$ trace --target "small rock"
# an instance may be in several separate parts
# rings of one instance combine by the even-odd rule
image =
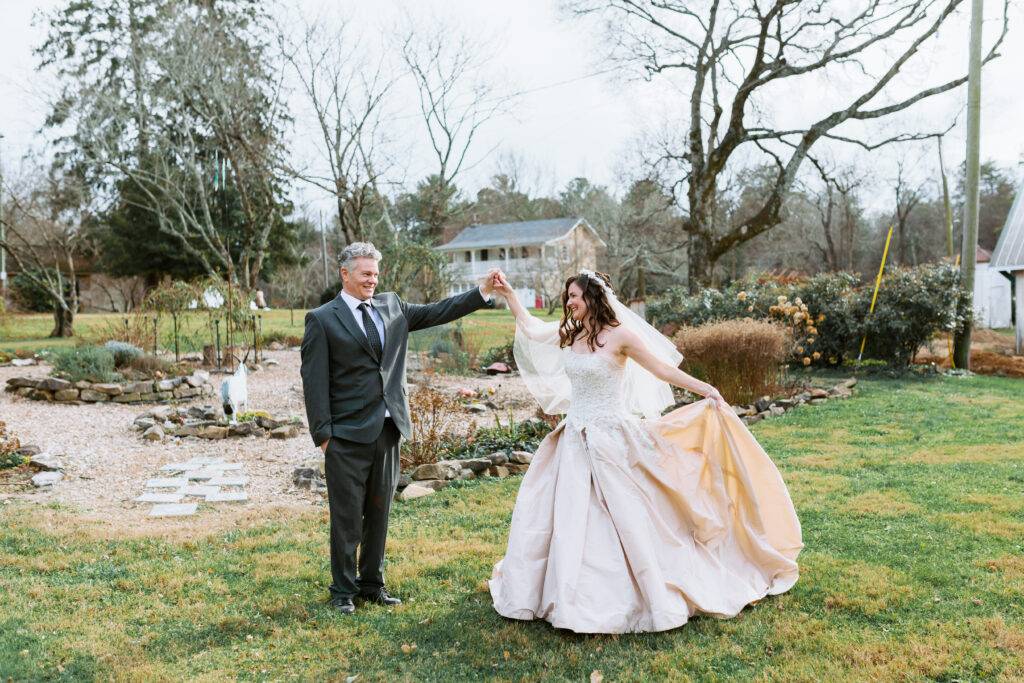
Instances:
[[[457,478],[459,480],[471,480],[476,478],[476,473],[472,470],[467,468],[463,468],[460,472]]]
[[[26,445],[22,444],[16,452],[17,455],[30,457],[38,455],[42,453],[42,449],[36,445]]]
[[[488,471],[488,475],[493,477],[504,478],[510,476],[510,471],[507,466],[501,465],[496,465],[491,467]]]
[[[279,361],[275,359],[267,359],[263,362],[269,367],[271,367],[279,365]]]
[[[435,491],[441,490],[449,485],[449,482],[445,480],[425,480],[416,482],[416,486],[420,486],[424,487],[429,488]]]
[[[73,388],[72,383],[63,379],[55,378],[50,378],[42,379],[36,386],[36,388],[54,392]]]
[[[480,474],[486,471],[493,464],[490,459],[484,458],[477,459],[473,459],[460,461],[461,466],[464,468],[469,469],[475,474]]]
[[[811,399],[815,399],[818,398],[822,399],[827,398],[828,394],[826,390],[819,388],[811,388],[808,393]]]
[[[91,389],[81,389],[80,396],[81,400],[88,402],[104,402],[110,400],[111,396],[105,393],[96,391]]]
[[[121,385],[116,383],[98,383],[92,385],[90,388],[94,391],[112,396],[117,396],[124,392]]]
[[[59,457],[49,454],[42,453],[31,457],[29,464],[40,469],[51,471],[58,471],[63,470],[63,465]]]
[[[79,399],[79,391],[73,387],[68,389],[59,390],[54,392],[54,400],[62,402],[75,401]]]
[[[228,433],[228,427],[216,426],[211,425],[204,427],[198,431],[197,436],[206,439],[223,439],[227,437]]]
[[[776,417],[782,415],[786,412],[785,408],[779,405],[773,405],[769,407],[769,411],[771,415]]]
[[[485,372],[489,375],[504,374],[510,373],[511,371],[508,365],[502,362],[496,362],[485,368]]]
[[[453,479],[458,476],[461,467],[440,463],[428,463],[416,467],[411,473],[411,477],[414,481],[439,480]]]
[[[769,397],[765,396],[758,399],[754,402],[754,406],[755,410],[759,413],[763,413],[767,411],[771,403]]]
[[[294,425],[285,425],[276,428],[270,431],[270,437],[276,439],[285,439],[292,438],[298,435],[298,428]]]
[[[858,381],[856,377],[852,377],[841,382],[841,385],[847,388],[851,389],[856,386]]]
[[[24,367],[36,365],[37,361],[33,358],[23,359],[15,358],[10,361],[12,366],[17,367]]]
[[[827,398],[821,397],[823,398],[814,398],[810,399],[809,403],[812,405],[819,405],[827,402]]]
[[[502,465],[508,463],[508,456],[503,452],[499,451],[486,456],[491,465]]]
[[[413,483],[408,486],[397,496],[399,500],[404,501],[412,500],[433,494],[435,492],[434,489],[419,485],[418,483]]]
[[[116,403],[130,403],[139,402],[141,399],[141,394],[137,393],[126,393],[128,392],[112,397],[111,400]]]
[[[58,471],[48,471],[44,472],[40,472],[32,477],[32,482],[34,486],[40,488],[52,486],[64,478],[64,474]]]
[[[509,462],[522,465],[530,465],[534,454],[524,451],[513,451],[509,458]]]
[[[756,414],[752,415],[748,415],[743,418],[744,423],[749,425],[757,422],[765,418],[760,414]]]
[[[163,392],[172,391],[178,386],[178,381],[171,379],[166,379],[155,382],[155,387],[157,392]]]
[[[156,421],[151,417],[145,416],[146,417],[140,416],[135,419],[133,423],[136,429],[144,431],[155,425]]]
[[[29,388],[36,388],[40,381],[40,380],[32,378],[16,377],[12,377],[7,380],[6,384],[11,387],[18,388],[28,387]]]
[[[787,399],[779,399],[775,401],[775,405],[781,407],[785,410],[789,409],[796,405],[796,401],[792,399]]]
[[[507,467],[510,473],[515,474],[525,474],[529,468],[529,464],[509,464],[504,467]]]
[[[171,406],[156,406],[149,411],[148,415],[161,422],[167,419],[173,415],[175,411]]]
[[[488,409],[486,405],[479,403],[470,403],[464,407],[469,411],[475,413],[485,413]]]
[[[256,426],[253,422],[242,422],[235,424],[229,426],[229,436],[249,436],[255,433]]]
[[[472,398],[477,396],[477,392],[472,389],[464,387],[457,388],[457,395],[462,398]]]
[[[154,424],[154,425],[145,430],[142,436],[144,440],[151,441],[162,441],[165,436],[164,430],[161,425]]]
[[[399,479],[396,486],[397,490],[401,491],[412,483],[412,479],[407,473],[402,473],[399,475]]]

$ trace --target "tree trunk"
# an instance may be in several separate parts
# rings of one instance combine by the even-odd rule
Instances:
[[[713,265],[708,256],[711,248],[710,239],[703,235],[690,233],[687,247],[688,263],[688,290],[690,294],[696,294],[700,288],[710,286]]]
[[[54,308],[54,319],[55,325],[49,336],[52,338],[63,338],[74,336],[73,325],[74,315],[72,311],[57,303]]]

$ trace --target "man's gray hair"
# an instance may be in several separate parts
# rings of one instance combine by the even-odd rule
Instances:
[[[378,262],[382,259],[382,254],[371,242],[353,242],[345,247],[338,257],[339,267],[350,271],[356,258],[371,258]]]

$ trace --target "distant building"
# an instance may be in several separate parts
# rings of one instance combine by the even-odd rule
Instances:
[[[999,271],[990,267],[991,252],[977,246],[973,302],[975,314],[975,325],[979,327],[992,328],[1005,328],[1011,326],[1011,282]]]
[[[506,275],[522,301],[528,306],[539,308],[559,299],[565,279],[583,268],[596,270],[599,254],[607,246],[586,220],[578,217],[469,226],[447,243],[436,249],[449,254],[450,271],[454,278],[450,295],[469,290],[492,268],[500,268]]]
[[[1017,354],[1024,354],[1024,186],[1022,184],[1015,199],[992,254],[989,267],[993,270],[998,271],[1012,281],[1015,328],[1015,346]]]

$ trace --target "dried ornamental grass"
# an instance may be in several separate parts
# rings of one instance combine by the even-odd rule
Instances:
[[[773,393],[778,386],[781,368],[789,355],[792,345],[791,332],[777,324],[746,319],[722,321],[697,327],[684,327],[673,336],[675,344],[684,357],[684,369],[714,385],[731,404],[748,403],[763,395]]]

